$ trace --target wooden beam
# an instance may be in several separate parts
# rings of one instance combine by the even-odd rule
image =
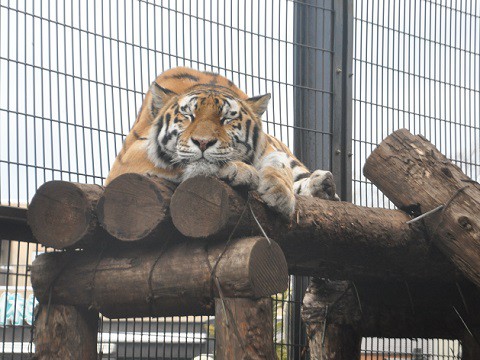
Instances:
[[[291,222],[286,221],[265,206],[255,193],[251,193],[247,206],[245,193],[237,192],[220,180],[209,178],[191,178],[179,185],[171,200],[171,213],[173,222],[180,232],[190,237],[207,236],[226,238],[235,228],[235,236],[259,234],[260,230],[250,211],[250,207],[268,236],[277,241],[285,253],[291,274],[326,277],[332,279],[360,279],[435,280],[459,279],[458,273],[453,266],[424,236],[422,228],[406,224],[411,218],[401,211],[356,206],[350,203],[328,201],[310,197],[297,197],[296,215]]]
[[[37,242],[33,235],[29,226],[27,222],[27,208],[22,208],[10,206],[0,206],[0,239],[9,240],[15,240],[35,243]]]
[[[38,314],[35,320],[35,331],[34,335],[35,349],[35,355],[33,358],[37,360],[63,360],[67,359],[76,360],[92,360],[97,359],[97,343],[98,321],[99,316],[98,312],[88,310],[72,306],[56,305],[51,304],[49,307],[40,305]]]
[[[165,241],[167,237],[175,236],[177,232],[171,224],[169,206],[171,197],[176,185],[164,179],[153,176],[130,173],[121,175],[108,184],[98,204],[98,214],[99,220],[103,227],[115,238],[124,241],[138,241],[142,240]]]
[[[372,153],[366,162],[364,169],[365,176],[369,179],[400,209],[420,215],[432,210],[439,209],[434,213],[425,217],[423,220],[433,241],[446,256],[470,279],[480,287],[480,216],[480,185],[464,174],[461,169],[450,161],[424,137],[412,135],[407,129],[401,129],[388,136]]]
[[[255,237],[233,240],[228,244],[203,241],[186,241],[168,246],[129,247],[81,252],[46,253],[38,256],[33,263],[31,269],[31,279],[34,292],[40,303],[47,303],[50,298],[53,303],[59,304],[92,307],[98,310],[104,315],[111,318],[150,316],[213,315],[213,298],[218,295],[216,280],[212,275],[212,269],[226,297],[260,298],[282,292],[287,288],[288,280],[287,267],[284,256],[279,246],[274,243],[270,244],[265,238]]]
[[[226,298],[222,299],[216,298],[215,301],[215,350],[216,358],[220,360],[241,359],[263,359],[267,360],[276,358],[273,343],[273,331],[272,302],[271,298],[262,298],[257,300],[242,298]]]
[[[28,211],[28,222],[35,237],[42,245],[58,249],[75,248],[81,248],[93,243],[98,243],[98,239],[105,239],[106,232],[98,225],[96,213],[96,205],[103,191],[102,187],[98,185],[77,183],[62,181],[51,181],[42,185],[37,191],[31,202]]]

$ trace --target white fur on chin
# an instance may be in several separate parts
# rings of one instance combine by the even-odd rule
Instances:
[[[191,163],[186,166],[183,173],[182,180],[185,180],[197,176],[218,176],[220,168],[218,165],[214,164],[202,159]]]

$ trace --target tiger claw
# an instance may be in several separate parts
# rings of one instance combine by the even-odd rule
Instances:
[[[231,186],[235,187],[244,186],[248,187],[249,190],[255,190],[258,188],[259,180],[259,176],[257,170],[252,166],[244,163],[238,162],[231,162],[222,167],[219,172],[218,177],[222,180],[226,182]]]

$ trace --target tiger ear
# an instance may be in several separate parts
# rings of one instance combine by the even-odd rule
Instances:
[[[253,97],[246,100],[250,107],[258,116],[259,117],[261,117],[266,110],[267,110],[270,98],[271,98],[271,93],[266,93],[268,94]]]
[[[155,80],[150,87],[151,99],[152,97],[150,108],[153,117],[155,118],[159,111],[168,101],[172,96],[176,95],[176,93],[168,89],[159,86]]]

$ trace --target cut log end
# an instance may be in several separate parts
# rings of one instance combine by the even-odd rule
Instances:
[[[288,267],[283,253],[279,245],[273,242],[271,244],[266,238],[260,238],[261,240],[255,243],[255,247],[252,251],[252,257],[250,258],[249,269],[251,283],[256,284],[254,297],[258,298],[267,296],[287,290],[288,284]]]
[[[196,177],[187,180],[179,185],[173,196],[170,210],[175,227],[185,236],[202,238],[210,236],[217,233],[224,228],[229,218],[229,198],[226,185],[221,187],[221,181],[213,178],[200,177]]]
[[[92,236],[97,225],[97,221],[95,213],[95,206],[103,190],[102,186],[73,183],[64,181],[52,181],[44,184],[38,189],[29,207],[28,214],[28,222],[36,239],[44,245],[60,249],[72,247]]]
[[[175,185],[169,181],[155,177],[151,177],[139,174],[129,173],[120,176],[114,179],[105,189],[104,193],[99,202],[97,211],[100,222],[107,232],[116,238],[123,241],[136,241],[148,238],[154,236],[160,229],[170,216],[169,209],[169,204]]]

